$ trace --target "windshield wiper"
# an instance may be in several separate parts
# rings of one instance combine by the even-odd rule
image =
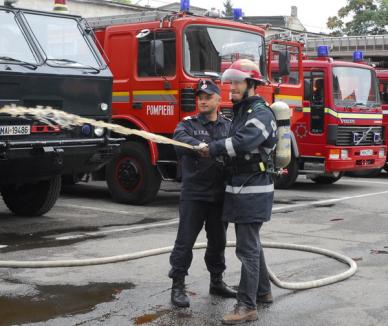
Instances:
[[[358,107],[362,106],[360,107],[366,107],[368,106],[364,103],[360,102],[357,102],[353,103],[347,106],[346,108],[351,108]]]
[[[36,70],[38,66],[35,64],[27,62],[21,60],[6,56],[0,56],[0,60],[3,61],[14,64],[16,64],[27,67],[28,68],[34,70]]]
[[[80,68],[92,69],[93,70],[97,73],[99,73],[101,70],[95,67],[88,65],[83,64],[73,60],[60,58],[62,59],[56,58],[48,58],[44,61],[46,62],[50,62],[51,61],[63,63],[66,65],[76,65]]]

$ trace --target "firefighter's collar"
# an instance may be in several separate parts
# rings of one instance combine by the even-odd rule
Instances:
[[[198,117],[199,121],[203,124],[201,125],[206,125],[211,123],[213,122],[217,124],[221,123],[221,117],[219,113],[217,116],[217,120],[214,121],[208,120],[206,115],[204,114],[198,114]]]

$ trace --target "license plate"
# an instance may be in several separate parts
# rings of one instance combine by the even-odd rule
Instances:
[[[360,156],[369,156],[373,155],[373,150],[369,149],[367,150],[361,150],[360,152]]]
[[[29,125],[1,125],[0,128],[0,136],[4,136],[23,135],[28,135],[31,133],[31,129]]]

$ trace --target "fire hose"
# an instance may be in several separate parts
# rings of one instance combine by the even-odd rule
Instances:
[[[315,280],[303,282],[288,282],[282,281],[273,273],[271,269],[267,266],[270,278],[273,284],[280,288],[292,290],[305,290],[324,286],[339,282],[351,277],[357,272],[357,265],[353,259],[339,253],[329,250],[311,246],[272,242],[262,242],[262,246],[265,248],[292,250],[307,252],[326,256],[337,260],[349,266],[349,269],[339,274]],[[99,265],[129,261],[166,254],[172,252],[173,246],[165,247],[147,250],[126,254],[106,257],[74,260],[40,261],[0,261],[0,268],[48,268],[71,267],[75,267]],[[207,243],[196,243],[193,249],[206,249]],[[235,247],[236,241],[228,241],[226,247]],[[143,229],[149,229],[146,225]]]
[[[145,138],[150,141],[188,148],[195,149],[193,146],[170,139],[169,138],[139,130],[127,128],[122,126],[86,118],[49,108],[28,108],[12,106],[8,106],[1,109],[0,113],[5,113],[14,117],[33,118],[49,125],[57,124],[66,129],[85,124],[90,124],[96,127],[106,128],[123,135],[134,135]],[[316,280],[304,282],[286,282],[282,281],[268,268],[271,281],[277,286],[281,288],[293,290],[304,290],[323,286],[342,281],[354,275],[357,271],[357,264],[351,258],[336,252],[316,247],[284,243],[270,242],[262,242],[264,248],[293,250],[307,252],[326,256],[337,260],[349,266],[349,269],[339,274]],[[174,247],[170,246],[168,247],[158,248],[120,255],[106,257],[75,260],[41,261],[0,261],[0,268],[47,268],[70,267],[89,266],[115,263],[134,260],[149,257],[170,253]],[[206,243],[196,243],[193,249],[205,249],[207,245]],[[236,243],[233,241],[227,241],[227,247],[235,247]],[[144,225],[145,230],[150,228]]]

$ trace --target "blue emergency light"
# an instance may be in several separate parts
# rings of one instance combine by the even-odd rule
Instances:
[[[190,0],[181,0],[181,11],[184,12],[188,12],[190,9]]]
[[[243,16],[243,12],[241,8],[233,8],[233,19],[237,21],[237,20],[241,20]]]
[[[329,55],[329,47],[327,46],[318,46],[317,51],[318,57],[328,57]]]
[[[353,54],[353,61],[355,62],[359,62],[363,61],[363,52],[361,51],[355,51]]]

